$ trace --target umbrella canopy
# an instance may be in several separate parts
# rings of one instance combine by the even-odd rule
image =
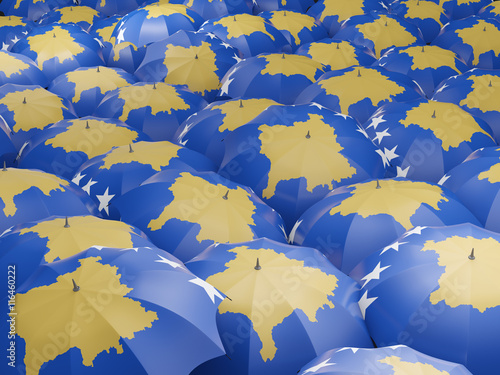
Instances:
[[[164,82],[172,84],[185,85],[192,91],[202,96],[210,102],[214,100],[223,78],[227,71],[237,62],[241,60],[239,51],[216,37],[212,34],[206,33],[180,30],[174,34],[160,41],[150,44],[146,49],[145,57],[135,73],[140,80],[148,82]]]
[[[59,217],[52,216],[43,220],[15,225],[6,233],[0,236],[0,264],[6,267],[10,264],[18,264],[16,275],[16,284],[20,286],[35,273],[40,265],[71,257],[95,245],[103,247],[129,248],[144,247],[155,247],[140,230],[122,222],[102,219],[94,216],[85,216]]]
[[[470,153],[480,148],[496,145],[491,129],[483,120],[476,118],[455,104],[432,101],[425,99],[402,103],[388,103],[382,106],[364,125],[367,133],[372,141],[385,153],[389,150],[392,154],[390,160],[386,157],[385,162],[388,166],[387,177],[405,177],[410,179],[437,183],[444,174],[467,158]]]
[[[451,77],[443,82],[436,88],[433,100],[445,102],[455,103],[473,115],[486,121],[492,130],[498,143],[500,140],[500,113],[498,105],[500,101],[500,72],[493,70],[474,69],[460,75]]]
[[[394,342],[411,345],[415,349],[436,357],[463,364],[475,375],[490,374],[496,363],[496,354],[500,346],[500,327],[494,323],[500,314],[499,299],[498,266],[500,258],[500,236],[496,233],[468,224],[444,227],[422,228],[420,233],[407,232],[398,242],[365,259],[350,275],[363,285],[363,305],[365,309],[365,320],[371,335],[376,344]]]
[[[252,8],[253,0],[247,0],[237,1],[229,0],[185,0],[183,4],[195,11],[207,20],[231,14],[252,13]]]
[[[30,30],[34,27],[33,23],[25,18],[17,16],[10,15],[6,16],[0,16],[0,43],[2,43],[1,51],[9,51],[15,43],[26,36]],[[0,5],[1,8],[1,2]]]
[[[472,375],[463,365],[446,361],[429,356],[404,345],[394,345],[396,346],[381,347],[373,349],[346,347],[329,350],[304,366],[301,370],[298,375],[305,375],[309,373],[331,375],[337,374],[364,375],[371,373],[375,373],[381,375],[391,375],[399,373],[404,374],[432,374],[439,375],[443,374],[452,375]]]
[[[276,28],[282,32],[291,46],[293,53],[300,45],[320,40],[328,37],[327,31],[320,22],[315,20],[315,18],[306,14],[287,10],[277,10],[273,11],[263,12],[258,15],[270,21]]]
[[[389,71],[397,72],[408,76],[416,82],[428,98],[432,97],[437,86],[444,80],[452,76],[457,75],[469,70],[467,66],[460,57],[451,51],[434,45],[426,46],[400,47],[392,49],[382,56],[374,65],[382,67]]]
[[[493,2],[483,7],[477,14],[477,16],[482,18],[489,19],[495,19],[500,22],[500,4],[496,2]]]
[[[339,30],[344,21],[346,21],[354,16],[366,14],[372,11],[387,12],[388,10],[387,2],[384,0],[380,1],[376,0],[339,0],[335,1],[325,0],[319,0],[307,10],[307,14],[312,16],[323,24],[328,31],[330,36],[333,37]]]
[[[456,20],[466,18],[470,16],[475,15],[484,7],[492,3],[494,0],[476,0],[472,1],[450,0],[440,0],[440,3],[443,8],[446,15],[451,19]]]
[[[469,17],[465,19],[453,21],[443,27],[442,31],[439,36],[434,39],[433,44],[452,51],[462,58],[470,68],[475,67],[486,69],[496,69],[500,68],[500,22],[493,19],[484,19],[477,17]]]
[[[284,10],[290,10],[305,13],[309,7],[310,7],[314,4],[314,0],[252,0],[254,15],[265,11]]]
[[[305,56],[273,53],[275,54],[261,54],[257,56],[247,58],[234,65],[226,74],[222,80],[219,95],[222,99],[233,98],[267,98],[283,104],[293,104],[299,94],[317,80],[324,73],[325,67],[320,63]]]
[[[142,62],[146,53],[146,46],[137,47],[133,44],[129,42],[123,42],[112,46],[110,43],[107,44],[108,48],[104,51],[105,59],[108,67],[113,67],[120,68],[132,74],[135,72]]]
[[[152,4],[144,6],[127,14],[120,20],[112,34],[116,39],[116,43],[126,42],[130,42],[139,47],[163,39],[179,30],[196,31],[200,27],[204,20],[199,14],[184,5],[157,2]]]
[[[87,31],[93,23],[105,17],[104,15],[95,9],[87,6],[72,6],[67,6],[53,9],[42,16],[37,23],[40,25],[48,25],[53,23],[66,24],[75,24],[79,26],[84,30]]]
[[[125,146],[120,146],[93,158],[79,168],[72,181],[82,187],[89,186],[88,193],[96,204],[102,217],[118,220],[120,216],[112,201],[125,193],[137,187],[144,181],[158,172],[169,169],[174,169],[192,172],[201,171],[212,171],[216,169],[215,165],[201,154],[166,141],[148,142],[143,141]]]
[[[372,12],[368,14],[362,15],[354,16],[344,22],[341,29],[335,35],[335,39],[347,40],[359,45],[370,48],[379,59],[388,49],[395,47],[404,47],[416,45],[424,45],[425,42],[419,29],[414,25],[395,15]]]
[[[31,58],[45,74],[49,80],[51,80],[63,73],[85,66],[91,66],[104,65],[100,52],[100,44],[78,26],[73,24],[56,24],[37,27],[28,33],[25,39],[21,39],[12,49],[11,51],[23,54]]]
[[[204,99],[185,88],[164,83],[148,83],[140,82],[133,85],[121,87],[107,94],[95,111],[96,117],[111,118],[117,118],[131,126],[144,132],[154,141],[165,140],[171,140],[180,124],[191,115],[205,107],[207,103]]]
[[[178,129],[174,138],[179,143],[206,156],[219,166],[223,158],[225,147],[223,141],[227,135],[236,129],[244,125],[254,118],[271,105],[280,105],[269,99],[261,98],[263,99],[236,99],[224,101],[218,101],[210,104],[184,121]]]
[[[345,69],[328,72],[323,75],[314,83],[309,86],[297,97],[296,104],[304,104],[315,102],[330,109],[354,117],[361,125],[372,115],[379,106],[391,101],[402,102],[421,98],[424,94],[416,84],[409,78],[402,74],[388,71],[380,67],[350,67]]]
[[[2,210],[0,214],[0,233],[13,225],[38,220],[54,215],[65,215],[69,216],[80,215],[97,214],[96,206],[83,191],[65,179],[40,171],[4,167],[0,174],[0,199]]]
[[[336,39],[327,38],[318,41],[304,44],[299,47],[295,52],[297,54],[307,56],[318,62],[319,62],[326,66],[327,70],[339,70],[353,66],[361,65],[362,66],[371,66],[376,60],[375,56],[371,50],[365,47],[360,47],[350,42]]]
[[[13,15],[18,16],[25,17],[33,21],[38,21],[42,15],[49,11],[57,6],[63,6],[71,4],[74,0],[59,0],[55,1],[51,0],[8,0],[0,3],[0,11],[7,15]]]
[[[166,170],[156,174],[137,187],[113,201],[121,216],[121,220],[136,226],[145,232],[157,246],[168,251],[184,261],[190,260],[213,243],[235,243],[263,237],[285,242],[282,219],[275,211],[261,201],[250,188],[232,182],[213,172],[190,173],[179,170]]]
[[[291,47],[283,34],[268,21],[261,17],[248,14],[240,14],[236,15],[229,15],[209,20],[200,27],[199,31],[211,33],[215,35],[222,40],[240,51],[245,58],[257,55],[261,53],[291,52]]]
[[[289,237],[291,243],[318,248],[341,270],[348,273],[364,258],[394,241],[406,231],[415,227],[414,232],[418,232],[423,225],[450,225],[468,222],[479,225],[479,221],[473,215],[450,191],[434,184],[400,179],[389,179],[377,181],[369,181],[335,189],[319,202],[306,211],[296,223]]]
[[[44,129],[61,120],[66,119],[71,119],[76,117],[70,102],[63,98],[56,95],[37,85],[24,85],[6,84],[0,87],[0,115],[5,121],[1,126],[7,125],[7,129],[3,129],[9,133],[12,133],[12,140],[17,149],[21,149],[23,144],[31,139],[30,138]]]
[[[122,16],[135,10],[144,2],[141,0],[104,0],[106,1],[98,0],[77,0],[81,6],[87,6],[93,8],[109,17],[116,15]]]
[[[251,375],[286,374],[296,373],[300,366],[328,348],[355,344],[364,347],[373,347],[364,325],[357,302],[360,297],[359,288],[352,280],[337,269],[316,249],[286,245],[265,239],[259,239],[251,242],[211,246],[197,257],[185,264],[191,271],[217,288],[228,297],[219,305],[217,323],[228,356],[215,359],[199,367],[193,374],[247,374]]]
[[[215,322],[217,308],[224,297],[214,288],[186,270],[179,260],[160,250],[141,247],[132,249],[98,248],[89,249],[69,258],[41,266],[31,279],[16,289],[15,297],[17,354],[20,362],[24,362],[28,373],[39,374],[62,374],[91,372],[95,374],[108,374],[112,372],[155,375],[169,373],[187,375],[199,364],[224,353]],[[8,330],[6,318],[0,328]],[[196,341],[196,350],[192,349]],[[7,304],[5,297],[2,302]]]
[[[500,164],[500,149],[496,147],[489,147],[475,151],[464,162],[458,165],[447,173],[439,183],[454,192],[467,208],[476,216],[486,229],[491,230],[496,232],[500,232],[500,221],[497,216],[499,209],[499,203],[498,196],[500,192],[500,172],[499,168]]]
[[[349,117],[329,110],[315,104],[294,106],[271,106],[254,119],[245,125],[232,131],[224,140],[225,152],[220,169],[220,173],[228,176],[233,181],[251,187],[259,197],[281,214],[285,221],[287,232],[292,229],[293,224],[305,210],[321,199],[334,188],[374,178],[382,178],[385,173],[385,167],[382,159],[377,153],[378,148],[363,134],[355,120]]]
[[[19,168],[37,169],[52,173],[68,179],[72,178],[79,167],[87,160],[107,152],[117,146],[127,145],[138,141],[149,140],[148,136],[116,119],[105,119],[88,116],[82,118],[70,120],[62,120],[47,128],[32,137],[19,155]]]
[[[0,71],[0,86],[7,83],[10,83],[22,85],[38,85],[44,87],[48,86],[49,82],[46,76],[30,58],[24,55],[16,53],[12,53],[7,51],[0,51],[0,65],[2,68]]]
[[[48,90],[71,101],[76,114],[80,117],[88,116],[93,114],[99,104],[107,93],[118,88],[134,84],[138,80],[132,75],[119,68],[103,67],[98,66],[96,67],[84,67],[62,74],[52,81]]]

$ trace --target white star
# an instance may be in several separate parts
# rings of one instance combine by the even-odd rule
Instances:
[[[226,299],[225,298],[217,289],[208,283],[203,280],[199,278],[195,278],[188,281],[199,286],[203,288],[211,299],[214,304],[215,304],[215,296],[219,297],[222,300]]]
[[[360,348],[348,347],[344,347],[340,349],[339,349],[336,351],[337,353],[340,352],[347,350],[350,350],[354,353],[352,354],[356,354],[356,353],[359,349]]]
[[[438,185],[443,185],[451,176],[445,174],[438,182]]]
[[[218,37],[214,34],[210,32],[207,33],[207,34],[210,38],[211,39],[217,38]],[[204,24],[208,23],[207,22],[206,20]]]
[[[371,141],[373,141],[377,140],[379,145],[383,138],[387,136],[391,136],[392,135],[388,132],[389,128],[388,128],[380,132],[376,132],[376,137]]]
[[[285,229],[283,225],[281,224],[280,223],[279,227],[284,235],[285,237],[286,238],[287,238],[287,234]],[[271,210],[275,211],[274,209]]]
[[[442,91],[446,88],[450,86],[446,83],[444,83],[439,89],[435,91],[435,95],[436,94]]]
[[[352,117],[351,116],[338,112],[337,111],[334,115],[343,117],[345,119]]]
[[[26,141],[22,146],[19,151],[15,159],[15,161],[18,161],[19,160],[21,156],[24,151],[25,148],[29,145],[29,141]]]
[[[2,48],[1,50],[7,51],[9,47],[9,44],[6,44],[4,41],[2,44]]]
[[[94,38],[94,40],[96,40],[101,48],[105,47],[104,46],[104,45],[100,39],[98,38]]]
[[[137,247],[135,248],[124,248],[119,251],[133,251],[137,253],[138,253],[139,248]]]
[[[386,122],[386,120],[384,120],[382,115],[377,117],[372,118],[370,124],[366,127],[368,128],[373,127],[375,131],[376,130],[378,125],[383,122]]]
[[[119,29],[118,35],[116,40],[116,44],[118,44],[124,41],[124,32],[126,29],[126,27],[125,27],[121,29]]]
[[[178,263],[167,259],[158,254],[158,258],[159,256],[160,260],[155,260],[155,262],[164,263],[169,265],[170,266],[174,268],[178,268],[179,267],[183,268],[183,266],[182,265]]]
[[[107,215],[109,215],[109,208],[108,208],[110,201],[115,195],[109,195],[109,187],[107,187],[105,193],[102,195],[97,195],[96,193],[96,197],[99,201],[99,207],[98,209],[100,213],[103,209],[104,209]]]
[[[16,34],[13,39],[10,40],[14,43],[12,44],[15,44],[20,40],[17,36]]]
[[[2,237],[7,234],[7,233],[12,232],[13,226],[12,226],[8,228],[3,232],[2,233],[1,235],[0,233],[0,237]]]
[[[91,247],[96,249],[96,250],[100,251],[104,248],[108,248],[105,246],[94,245]]]
[[[316,107],[317,108],[321,110],[325,108],[325,107],[321,105],[318,103],[313,102],[309,104],[311,105],[310,106]]]
[[[378,149],[374,151],[377,151],[375,152],[379,154],[382,159],[384,167],[387,165],[388,167],[390,164],[385,154],[382,150]]]
[[[357,126],[357,130],[355,131],[359,132],[365,136],[365,138],[368,138],[369,140],[369,137],[367,133],[364,128],[362,128],[358,123]]]
[[[379,66],[383,67],[388,63],[386,62],[382,63],[379,63]]]
[[[93,181],[91,177],[90,179],[84,187],[82,187],[82,190],[86,192],[87,192],[88,195],[91,195],[90,190],[91,186],[97,183],[97,181]]]
[[[410,166],[409,166],[404,169],[403,169],[399,166],[397,166],[397,176],[395,177],[401,177],[406,178],[409,170],[410,168]]]
[[[367,308],[379,297],[375,297],[369,298],[367,296],[368,291],[365,291],[365,292],[361,298],[358,302],[359,307],[361,311],[363,319],[365,319],[366,312]]]
[[[296,232],[299,226],[302,222],[304,220],[298,220],[294,225],[288,237],[288,243],[293,243],[295,238]]]
[[[242,61],[244,60],[238,57],[240,56],[237,56],[235,53],[233,57],[236,61],[236,63],[238,63]]]
[[[28,33],[28,31],[23,31],[22,33],[23,35],[27,35]]]
[[[401,242],[397,241],[392,244],[388,246],[387,246],[381,251],[380,255],[381,255],[387,251],[391,249],[396,251],[397,253],[399,250],[399,246],[405,244],[409,242]]]
[[[384,147],[384,153],[386,157],[389,162],[395,158],[397,158],[399,155],[395,153],[395,151],[397,147],[397,145],[390,150]]]
[[[227,96],[230,83],[235,79],[233,78],[231,79],[227,79],[222,85],[220,93],[221,95],[226,94]]]
[[[231,45],[223,41],[220,43],[227,49],[232,47]]]
[[[428,227],[425,226],[418,226],[407,232],[403,235],[403,238],[407,237],[413,234],[417,234],[420,235],[422,230]]]
[[[335,365],[335,363],[329,363],[330,358],[322,362],[317,365],[311,367],[305,370],[302,374],[313,373],[315,373],[319,370],[329,366]]]
[[[365,281],[361,288],[363,288],[372,280],[379,280],[381,272],[390,267],[390,264],[389,266],[381,267],[381,262],[379,262],[375,268],[369,273],[361,279]]]
[[[79,185],[82,178],[86,176],[85,174],[82,175],[80,171],[76,176],[73,177],[72,182],[76,184],[77,185]]]

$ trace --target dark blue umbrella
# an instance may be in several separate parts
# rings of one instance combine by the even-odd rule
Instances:
[[[442,6],[446,15],[450,18],[454,20],[466,18],[473,15],[477,14],[482,8],[492,3],[494,0],[476,0],[472,1],[450,0],[440,0],[440,3]]]
[[[76,24],[86,31],[96,22],[104,18],[104,15],[95,9],[84,5],[78,6],[71,5],[69,6],[59,7],[51,10],[40,17],[38,23],[40,26],[54,23],[65,24]]]
[[[21,54],[4,51],[0,51],[0,65],[2,68],[0,71],[0,86],[7,83],[10,83],[22,85],[38,85],[44,87],[48,86],[49,82],[46,76],[30,58]]]
[[[0,42],[2,45],[1,50],[5,51],[9,51],[15,43],[26,36],[30,30],[34,27],[34,23],[22,17],[11,15],[0,17]],[[1,2],[0,5],[1,8]]]

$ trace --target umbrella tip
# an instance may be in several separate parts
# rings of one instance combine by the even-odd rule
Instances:
[[[129,153],[133,153],[134,151],[132,147],[132,144],[129,144]]]
[[[100,68],[101,67],[97,66],[97,72],[100,72]]]
[[[424,47],[426,46],[422,46],[421,52],[425,52],[425,48]]]
[[[89,123],[87,119],[85,129],[90,129]]]
[[[474,248],[472,248],[472,250],[469,256],[467,257],[471,260],[474,260],[475,258],[474,252]]]
[[[377,186],[376,184],[376,189],[380,189],[381,187],[379,180],[378,179],[376,180]]]
[[[430,117],[435,118],[436,118],[436,112],[434,109],[432,116]]]
[[[240,98],[239,104],[239,108],[243,108],[244,107],[243,104],[242,100]]]
[[[490,79],[488,86],[488,87],[492,87],[492,82]]]
[[[53,38],[56,38],[56,34],[54,32],[53,34]]]
[[[259,260],[259,258],[257,258],[256,262],[256,266],[253,268],[256,270],[260,270],[261,268]]]
[[[285,12],[284,10],[283,15],[286,16],[286,11]]]
[[[339,49],[339,43],[336,44],[336,49]]]
[[[234,14],[233,19],[233,21],[236,21],[236,16]]]
[[[385,24],[385,26],[388,26],[388,23],[386,19]]]
[[[483,29],[483,31],[486,31],[486,25]]]
[[[7,171],[6,165],[6,161],[3,162],[3,167],[2,171]]]
[[[195,58],[196,59],[198,59],[198,55],[196,53]]]
[[[228,200],[228,196],[229,190],[227,190],[225,194],[222,198],[225,200]]]
[[[70,227],[68,218],[66,215],[65,219],[65,223],[64,228],[68,228]]]
[[[156,82],[154,82],[153,85],[153,89],[156,89]]]
[[[282,57],[282,59],[285,59],[285,54],[283,52]]]
[[[358,74],[357,77],[361,77],[361,73],[359,68],[358,70]]]
[[[80,290],[80,288],[76,283],[74,279],[72,279],[73,285],[73,291],[76,292]]]
[[[311,137],[309,129],[305,137],[306,139],[310,139]]]
[[[26,104],[27,102],[26,97],[24,97],[23,102],[23,104]]]
[[[417,0],[417,5],[419,5],[420,1],[421,0]]]

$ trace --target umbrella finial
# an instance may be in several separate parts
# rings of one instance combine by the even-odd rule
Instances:
[[[256,266],[253,268],[256,270],[260,270],[261,268],[259,261],[259,258],[257,258],[256,262]]]
[[[196,54],[195,57],[195,59],[198,59],[198,54]]]
[[[483,30],[484,31],[486,31],[486,25]]]
[[[90,129],[89,123],[87,119],[85,129]]]
[[[305,137],[306,139],[310,139],[311,137],[309,129]]]
[[[339,43],[336,44],[336,49],[341,49],[339,47]]]
[[[153,89],[156,89],[156,82],[154,82],[153,85]]]
[[[129,153],[133,153],[134,151],[132,147],[132,144],[129,144]]]
[[[2,171],[7,171],[6,165],[6,161],[3,162],[3,167]]]
[[[386,19],[385,24],[385,26],[388,26],[388,23]]]
[[[76,283],[74,279],[72,279],[73,285],[73,291],[76,292],[80,290],[80,288]]]
[[[68,228],[70,227],[68,218],[66,215],[65,219],[65,223],[64,228]]]
[[[358,71],[357,77],[361,77],[361,73],[359,68]]]
[[[286,11],[284,11],[283,15],[286,16]]]
[[[474,248],[472,248],[472,250],[469,256],[468,257],[470,260],[474,260],[475,259],[474,252]]]
[[[419,5],[419,2],[421,1],[417,0],[417,5]]]
[[[425,52],[425,48],[424,47],[426,46],[422,46],[421,52]]]
[[[227,190],[225,194],[222,198],[225,200],[228,200],[228,196],[229,190]]]
[[[239,104],[239,108],[243,108],[244,107],[243,104],[242,100],[240,98]]]
[[[100,67],[98,65],[97,67],[97,71],[99,74],[100,70]]]
[[[233,19],[233,21],[236,21],[236,16],[234,14]]]
[[[376,180],[377,186],[376,184],[376,189],[380,189],[381,187],[379,180],[378,179]]]
[[[282,57],[282,59],[285,59],[285,54],[283,52]]]
[[[436,112],[434,109],[432,116],[430,117],[435,118],[436,118]]]
[[[56,34],[54,32],[53,34],[53,38],[56,38]]]
[[[492,82],[490,79],[488,86],[488,87],[492,87]]]
[[[26,104],[27,102],[26,97],[24,97],[23,102],[23,104]]]

